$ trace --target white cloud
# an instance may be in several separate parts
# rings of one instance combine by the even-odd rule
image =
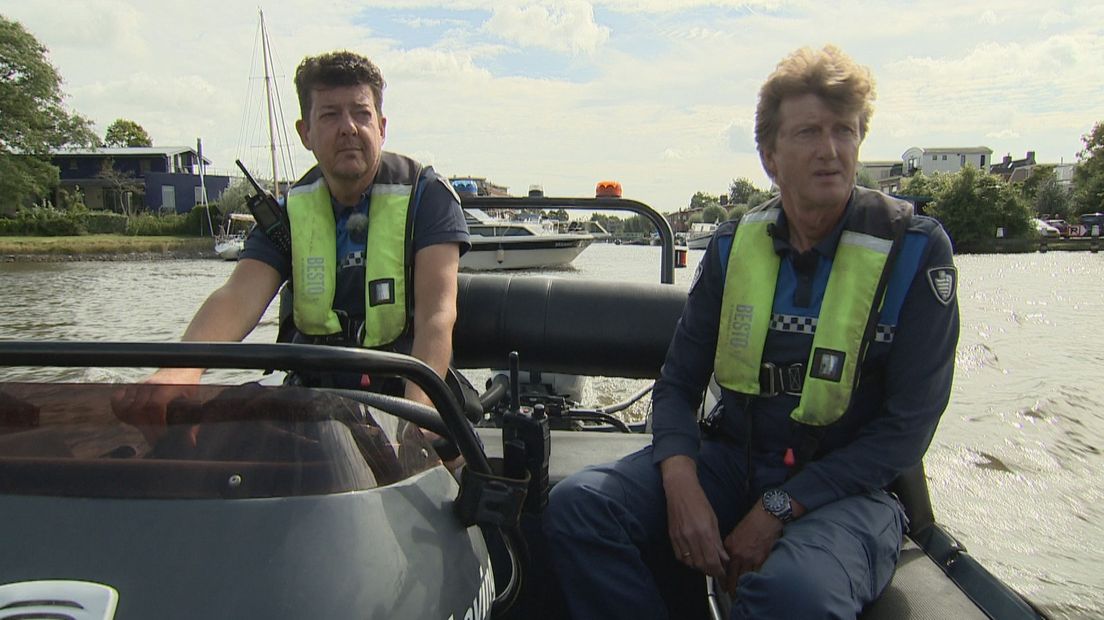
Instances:
[[[610,35],[610,28],[595,23],[592,5],[582,0],[554,0],[542,2],[495,7],[490,18],[483,24],[483,31],[516,43],[523,47],[538,47],[560,52],[591,53],[595,51],[607,41]]]
[[[1039,22],[1040,27],[1046,29],[1055,26],[1066,24],[1071,22],[1072,18],[1069,14],[1055,9],[1050,9],[1043,14]]]
[[[467,23],[461,20],[453,19],[427,18],[423,17],[401,17],[396,19],[398,22],[413,28],[430,28],[442,26],[463,26]]]
[[[938,0],[902,7],[898,3],[850,1],[828,5],[804,1],[768,3],[648,0],[602,0],[565,2],[385,0],[289,0],[266,10],[288,128],[298,115],[291,75],[303,55],[345,47],[374,58],[387,77],[388,148],[421,157],[446,173],[484,175],[521,193],[532,183],[543,183],[549,194],[588,195],[599,178],[620,179],[628,195],[665,210],[681,207],[696,190],[719,194],[733,178],[748,177],[761,186],[769,184],[755,154],[752,127],[757,90],[779,59],[797,46],[837,43],[876,73],[879,96],[864,158],[895,159],[909,146],[986,145],[998,153],[1035,150],[1040,161],[1072,160],[1083,134],[1104,117],[1103,8],[1096,3],[1067,3],[1041,15],[1028,0],[1009,0],[999,24],[979,23],[989,3]],[[126,116],[144,125],[159,145],[192,144],[200,136],[217,169],[230,170],[234,158],[254,153],[260,165],[267,129],[253,130],[260,81],[250,79],[258,19],[253,5],[212,0],[177,3],[130,0],[48,3],[0,0],[0,14],[20,21],[52,51],[50,57],[63,75],[71,107],[95,119],[101,133],[113,119]],[[547,50],[565,54],[570,79],[538,79],[495,75],[492,61],[507,54],[540,69]],[[449,27],[456,10],[470,10],[486,29],[453,27],[432,42],[421,29],[415,41],[398,39],[408,28],[387,29],[397,19],[415,27]],[[312,162],[311,155],[295,144],[299,172]]]
[[[727,141],[728,148],[737,153],[757,153],[757,148],[754,136],[754,124],[750,118],[746,119],[738,119],[734,120],[726,127],[724,131]]]

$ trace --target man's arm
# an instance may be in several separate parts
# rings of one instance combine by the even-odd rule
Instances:
[[[457,278],[459,262],[459,246],[454,243],[444,243],[426,247],[418,251],[415,257],[414,278],[414,334],[411,355],[426,363],[442,377],[446,374],[452,355],[452,333],[457,315]],[[417,385],[407,381],[405,393],[406,398],[426,404],[431,404],[429,399]]]
[[[193,317],[183,336],[181,341],[240,341],[254,329],[281,285],[282,279],[278,272],[266,263],[251,259],[242,259],[237,264],[231,275],[223,285],[211,293]],[[205,369],[163,369],[150,378],[150,382],[156,382],[154,378],[191,379],[190,383],[197,383]],[[175,380],[165,382],[180,383],[185,381]]]
[[[702,394],[712,372],[724,282],[718,239],[722,237],[731,240],[731,227],[718,230],[703,257],[675,332],[653,393],[653,461],[659,465],[665,494],[669,537],[677,559],[687,565],[718,578],[723,578],[729,557],[723,546],[716,516],[699,482],[696,466],[700,437],[694,412],[701,402]]]
[[[241,259],[228,280],[211,294],[193,317],[181,340],[187,341],[240,341],[255,327],[283,280],[279,273],[266,263],[251,259]],[[141,384],[128,386],[112,396],[112,408],[119,419],[138,428],[152,445],[164,432],[167,405],[174,399],[191,394],[200,381],[205,368],[163,368],[154,373]]]

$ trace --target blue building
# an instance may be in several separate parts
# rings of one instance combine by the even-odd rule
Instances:
[[[187,213],[197,204],[201,204],[200,169],[200,158],[196,150],[190,147],[104,147],[92,149],[66,149],[51,153],[51,163],[59,168],[60,188],[72,194],[79,190],[88,208],[118,211],[148,211],[158,213]],[[230,184],[230,178],[222,175],[203,175],[208,201],[217,200]],[[62,204],[55,195],[53,204]],[[210,166],[210,161],[204,158],[203,165]],[[110,170],[117,174],[105,174],[105,170]]]

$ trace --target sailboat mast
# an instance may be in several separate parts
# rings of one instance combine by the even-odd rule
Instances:
[[[262,36],[262,50],[264,69],[268,124],[270,142],[269,146],[271,159],[274,194],[280,196],[280,192],[275,129],[275,125],[270,66],[271,62],[268,35],[263,16],[263,10],[259,10]]]

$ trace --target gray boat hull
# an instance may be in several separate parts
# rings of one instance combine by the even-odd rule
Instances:
[[[0,585],[41,580],[75,580],[104,584],[118,591],[116,619],[269,618],[489,618],[494,583],[486,548],[478,528],[463,528],[452,514],[451,503],[457,492],[456,482],[440,467],[387,487],[333,495],[280,498],[213,500],[93,499],[0,495],[4,535],[0,537]]]

